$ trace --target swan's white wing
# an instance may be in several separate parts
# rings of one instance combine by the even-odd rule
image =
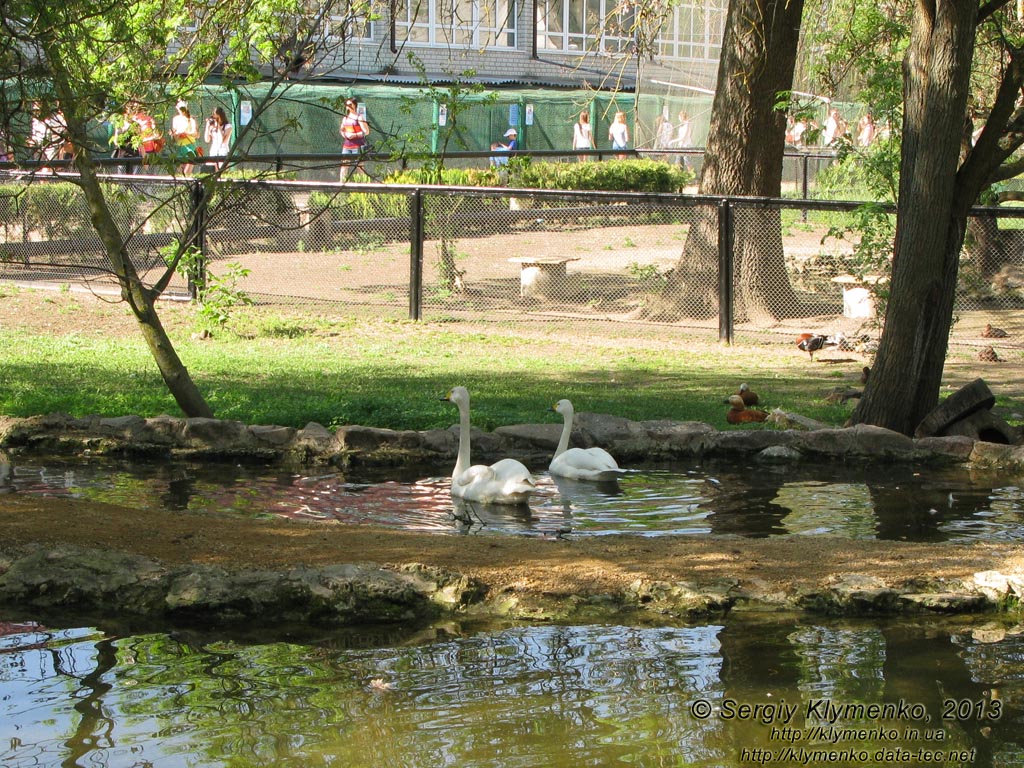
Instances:
[[[516,460],[504,459],[491,466],[475,465],[463,472],[452,480],[452,495],[467,500],[485,503],[508,504],[523,504],[528,502],[529,496],[535,489],[533,478],[525,466]]]
[[[453,488],[466,488],[475,485],[491,482],[495,480],[495,476],[491,467],[484,465],[475,465],[470,467],[457,476],[452,477]]]
[[[551,474],[577,479],[605,479],[613,476],[620,471],[616,461],[608,452],[600,448],[583,449],[579,448],[570,448],[551,461],[550,468]]]
[[[519,479],[533,483],[533,479],[527,467],[517,460],[511,459],[502,459],[490,466],[495,477],[507,480],[515,479]]]

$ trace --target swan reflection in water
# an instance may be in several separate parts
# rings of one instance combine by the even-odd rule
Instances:
[[[537,519],[529,505],[491,504],[452,497],[452,515],[459,533],[471,534],[487,530],[498,530],[516,533],[527,533],[536,532]]]
[[[578,526],[574,510],[592,508],[624,493],[616,480],[598,481],[582,481],[556,476],[536,475],[537,489],[530,505],[487,504],[452,498],[452,514],[458,533],[469,534],[497,531],[545,536],[562,536],[573,532]]]

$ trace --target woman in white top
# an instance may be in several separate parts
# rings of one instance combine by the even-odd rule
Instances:
[[[590,150],[595,148],[588,112],[581,112],[578,121],[574,126],[573,144],[572,145],[573,150]],[[578,155],[578,161],[583,162],[588,160],[590,156],[584,155]]]
[[[206,122],[204,139],[209,145],[209,157],[226,156],[230,148],[230,143],[233,127],[228,121],[223,108],[218,106],[214,110],[213,114]],[[220,168],[222,164],[215,164],[215,168]]]
[[[624,112],[619,111],[615,113],[614,122],[609,126],[609,139],[612,143],[612,148],[616,150],[623,150],[627,149],[629,138],[629,133]],[[617,159],[625,159],[626,154],[619,154]]]

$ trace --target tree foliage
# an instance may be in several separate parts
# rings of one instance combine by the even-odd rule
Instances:
[[[159,319],[155,301],[195,245],[185,235],[166,258],[167,270],[150,282],[144,282],[134,266],[129,245],[142,226],[125,229],[112,210],[108,193],[99,180],[102,169],[95,160],[108,151],[96,126],[133,104],[162,123],[177,98],[187,98],[214,74],[228,87],[261,79],[281,86],[301,60],[330,52],[313,37],[322,33],[321,21],[330,8],[337,14],[336,4],[293,0],[140,0],[118,3],[105,0],[15,0],[5,3],[0,38],[0,75],[5,85],[0,101],[3,132],[23,157],[32,150],[26,139],[35,102],[41,103],[41,111],[62,113],[58,141],[74,148],[73,171],[66,178],[81,189],[110,266],[148,344],[165,383],[186,415],[208,416],[213,414],[176,352]],[[177,206],[198,215],[209,214],[211,180],[223,171],[217,170],[200,181],[199,205]],[[273,86],[254,115],[277,99]],[[199,231],[187,220],[179,227],[183,233]],[[196,190],[183,186],[175,194],[196,196]],[[350,6],[352,15],[369,12],[367,7]],[[173,210],[175,202],[164,200],[160,207]]]

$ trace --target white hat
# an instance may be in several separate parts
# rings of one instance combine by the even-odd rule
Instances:
[[[517,132],[515,128],[510,128],[505,132],[504,137],[509,137],[518,135],[517,134]]]
[[[183,99],[179,99],[176,104],[176,107],[179,108],[187,107],[188,106],[187,102]]]

